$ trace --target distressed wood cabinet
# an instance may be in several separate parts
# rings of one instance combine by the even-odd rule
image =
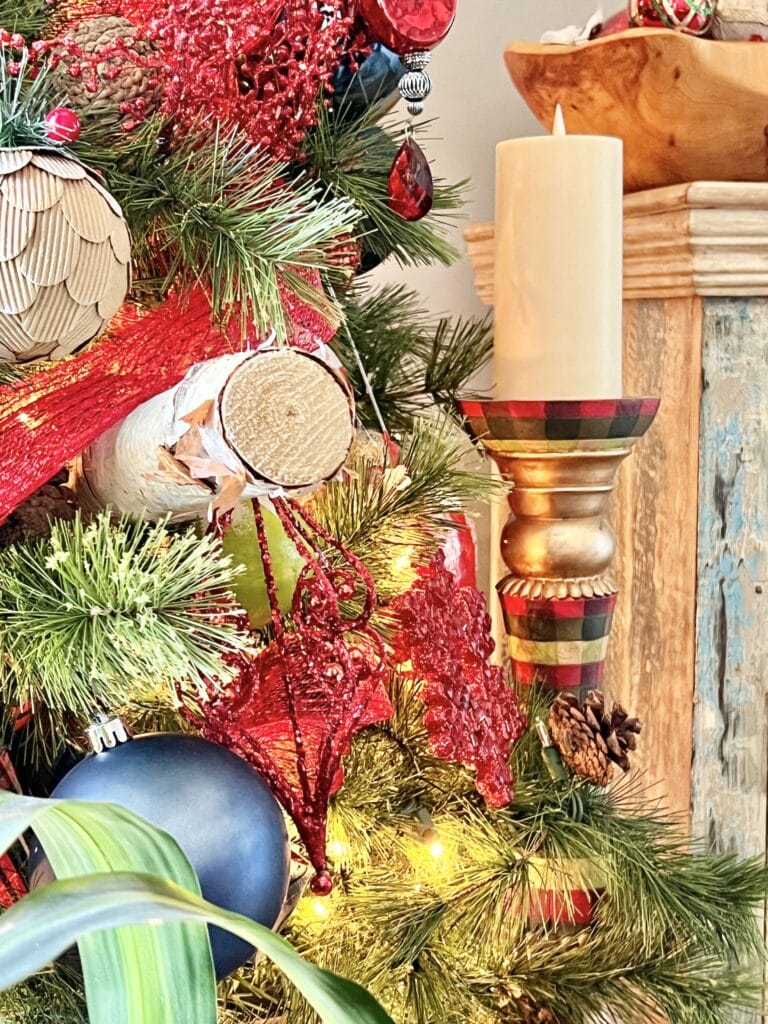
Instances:
[[[716,849],[757,855],[766,851],[768,758],[768,318],[768,184],[694,183],[628,195],[625,200],[625,395],[661,395],[662,403],[657,421],[623,469],[614,512],[620,552],[616,572],[621,590],[607,669],[607,690],[645,719],[641,761],[652,791]],[[493,224],[472,226],[467,233],[480,296],[490,303],[493,291]]]

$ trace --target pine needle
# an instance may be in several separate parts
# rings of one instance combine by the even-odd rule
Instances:
[[[220,677],[227,675],[220,655],[244,646],[234,624],[238,610],[228,593],[236,571],[210,538],[169,532],[163,524],[148,525],[121,520],[113,525],[107,512],[86,526],[79,516],[71,523],[55,522],[49,539],[16,545],[0,553],[0,699],[6,711],[29,704],[33,711],[43,706],[61,742],[67,714],[83,722],[97,709],[113,710],[144,694],[172,704],[176,682],[199,683],[201,676]]]
[[[130,145],[109,121],[92,123],[75,149],[85,162],[103,170],[109,189],[122,208],[134,239],[133,256],[137,279],[136,290],[141,296],[162,298],[174,282],[199,283],[210,293],[214,311],[225,316],[239,309],[243,325],[251,320],[263,334],[274,328],[280,340],[286,338],[288,327],[280,286],[296,291],[336,323],[340,315],[330,301],[302,281],[297,270],[317,270],[337,281],[349,273],[340,263],[338,239],[354,232],[359,215],[348,198],[329,196],[321,185],[276,163],[244,139],[237,131],[218,127],[214,133],[191,132],[187,139],[176,140],[169,155],[158,158],[157,141],[164,128],[157,119],[151,119],[130,135]]]
[[[313,502],[313,513],[331,534],[365,562],[375,581],[380,598],[386,599],[406,590],[413,581],[416,566],[429,561],[446,531],[456,527],[449,516],[464,511],[471,500],[487,497],[495,485],[487,475],[464,468],[467,458],[473,456],[474,450],[455,422],[447,418],[414,419],[411,431],[401,440],[400,463],[407,473],[408,483],[400,487],[378,466],[363,458],[350,467],[350,473],[344,480],[328,484]]]
[[[427,264],[437,262],[449,265],[461,257],[444,236],[452,218],[461,206],[466,182],[448,186],[436,179],[432,213],[418,222],[407,222],[388,205],[387,183],[393,161],[404,135],[404,125],[396,120],[377,124],[385,110],[381,105],[373,105],[356,118],[337,115],[332,108],[321,107],[318,124],[308,135],[305,144],[307,162],[312,174],[325,184],[332,195],[352,200],[361,218],[360,229],[364,235],[366,247],[381,260],[392,256],[403,266]],[[427,123],[414,127],[416,138],[423,138]]]
[[[420,295],[402,286],[388,286],[374,292],[359,286],[348,291],[342,304],[347,330],[365,368],[377,404],[388,427],[393,431],[408,430],[415,418],[431,405],[453,410],[458,399],[464,396],[467,383],[489,360],[492,350],[492,327],[489,318],[461,318],[453,322],[447,317],[434,322],[423,313]],[[342,330],[335,343],[353,384],[359,414],[365,425],[375,427],[377,421],[352,345]]]

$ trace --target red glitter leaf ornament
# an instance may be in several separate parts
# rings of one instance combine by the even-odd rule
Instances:
[[[444,555],[439,552],[431,565],[421,571],[420,578],[410,591],[393,602],[392,609],[397,615],[400,628],[393,646],[396,660],[411,665],[410,676],[421,683],[420,695],[426,706],[425,721],[432,753],[443,760],[462,764],[476,772],[477,789],[491,807],[504,807],[514,796],[514,782],[509,766],[510,747],[526,730],[527,724],[515,694],[506,686],[503,670],[489,662],[495,646],[484,596],[473,587],[460,586],[446,567]]]
[[[239,659],[240,675],[223,691],[213,691],[191,718],[206,737],[229,748],[254,766],[263,776],[294,821],[317,873],[311,887],[320,896],[331,889],[325,849],[328,801],[343,780],[342,761],[356,732],[391,715],[392,709],[384,687],[385,667],[383,644],[367,623],[375,603],[373,584],[363,564],[334,541],[296,502],[276,498],[272,504],[285,530],[307,563],[295,590],[290,622],[282,621],[261,508],[254,502],[254,514],[276,638],[252,660]],[[346,569],[335,569],[317,549],[321,540],[344,556]],[[361,593],[364,608],[357,618],[344,618],[339,605]]]

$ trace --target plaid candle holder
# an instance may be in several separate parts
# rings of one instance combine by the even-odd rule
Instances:
[[[533,402],[468,400],[459,404],[473,436],[480,441],[497,464],[504,479],[514,485],[508,497],[511,513],[501,537],[502,555],[510,573],[498,584],[513,671],[518,684],[537,683],[553,689],[587,690],[601,686],[617,590],[609,574],[616,547],[615,535],[605,515],[619,466],[653,422],[660,400],[652,398],[611,400]]]

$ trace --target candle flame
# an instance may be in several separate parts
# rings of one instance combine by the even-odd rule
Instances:
[[[567,132],[565,121],[561,105],[557,104],[555,112],[552,130],[552,136],[565,136]]]

